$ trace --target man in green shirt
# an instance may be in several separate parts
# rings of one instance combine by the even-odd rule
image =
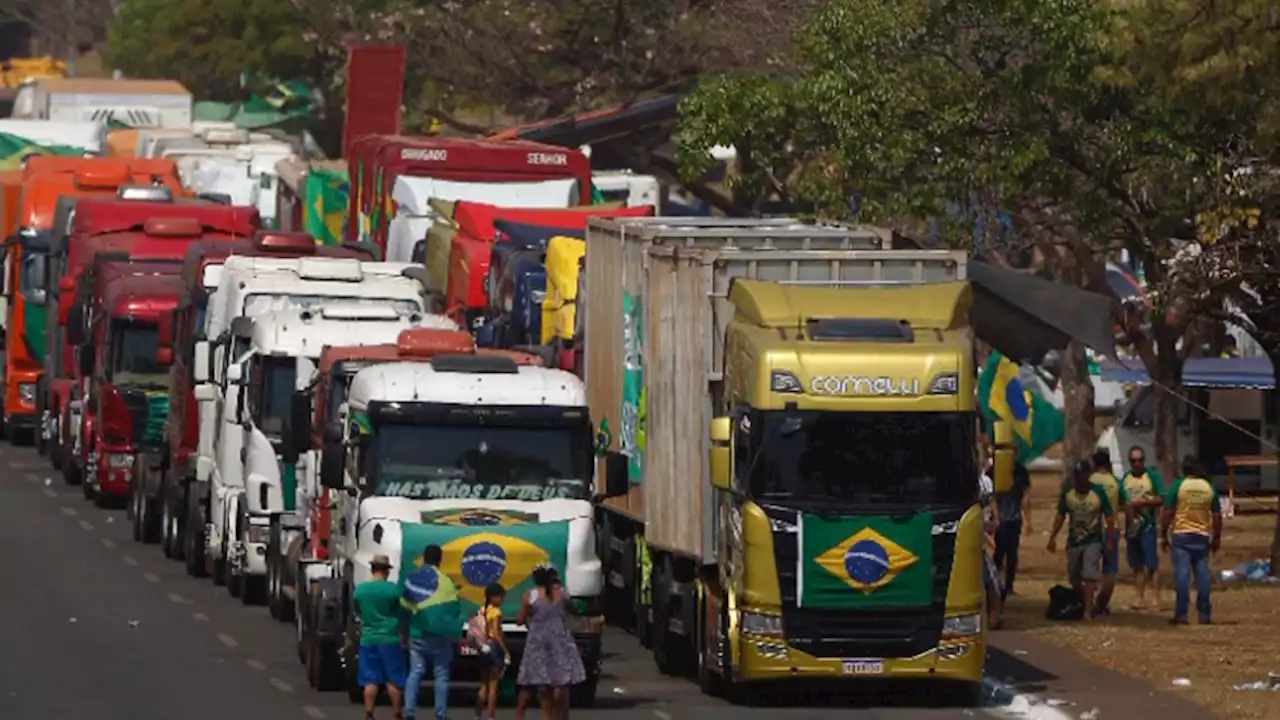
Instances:
[[[370,564],[372,579],[359,585],[353,593],[353,607],[360,622],[360,643],[358,655],[358,679],[364,690],[365,718],[372,718],[380,686],[385,685],[392,704],[393,716],[400,717],[401,693],[405,686],[406,674],[405,652],[401,642],[400,592],[397,584],[390,581],[389,576],[392,566],[387,555],[374,555]]]
[[[1066,521],[1070,520],[1067,545],[1068,573],[1072,587],[1080,594],[1086,622],[1093,619],[1095,595],[1102,565],[1104,539],[1111,536],[1103,530],[1115,530],[1114,513],[1105,491],[1091,481],[1093,466],[1088,460],[1081,460],[1074,469],[1071,486],[1064,488],[1059,498],[1057,513],[1047,546],[1050,553],[1056,552],[1058,535]]]
[[[1160,592],[1158,566],[1158,546],[1157,529],[1159,508],[1163,507],[1166,490],[1158,470],[1145,466],[1145,451],[1136,445],[1129,449],[1129,470],[1122,482],[1133,510],[1127,533],[1127,553],[1129,565],[1134,573],[1137,599],[1132,608],[1159,607]],[[1152,591],[1150,604],[1146,599],[1146,591],[1149,585]]]

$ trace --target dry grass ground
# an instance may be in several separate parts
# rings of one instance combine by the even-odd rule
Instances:
[[[1186,678],[1191,686],[1176,689],[1222,717],[1243,720],[1280,719],[1280,691],[1238,691],[1231,686],[1267,679],[1268,672],[1280,673],[1280,586],[1221,589],[1215,586],[1213,597],[1215,625],[1172,627],[1167,624],[1173,608],[1172,569],[1168,554],[1161,554],[1161,610],[1136,611],[1128,609],[1136,597],[1131,576],[1122,555],[1120,582],[1112,602],[1113,616],[1096,620],[1092,625],[1048,621],[1044,616],[1048,589],[1065,578],[1065,558],[1062,550],[1052,555],[1045,548],[1052,524],[1058,478],[1055,474],[1033,476],[1032,501],[1034,534],[1023,537],[1019,578],[1005,611],[1005,627],[1029,632],[1044,640],[1075,651],[1092,663],[1151,681],[1158,688],[1174,689],[1174,679]],[[1227,519],[1221,552],[1211,560],[1214,570],[1230,568],[1241,562],[1268,556],[1276,516],[1266,512],[1254,512]],[[1259,506],[1249,500],[1237,500],[1246,512]]]

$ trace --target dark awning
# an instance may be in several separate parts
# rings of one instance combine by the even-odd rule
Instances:
[[[585,144],[593,144],[634,132],[639,129],[675,119],[680,96],[676,93],[655,98],[518,127],[507,129],[491,136],[496,139],[519,139],[575,148]]]
[[[1275,388],[1275,376],[1272,364],[1266,356],[1229,358],[1197,357],[1187,359],[1182,370],[1181,385],[1188,387],[1223,388],[1241,388],[1261,390],[1270,390]],[[1143,385],[1150,385],[1150,377],[1141,362],[1135,359],[1123,360],[1105,360],[1099,363],[1102,380]]]
[[[974,290],[974,300],[969,320],[977,336],[1011,359],[1036,363],[1050,350],[1063,350],[1070,340],[1077,340],[1098,353],[1112,357],[1116,355],[1114,341],[1114,300],[1110,297],[982,263],[971,262],[966,269]]]

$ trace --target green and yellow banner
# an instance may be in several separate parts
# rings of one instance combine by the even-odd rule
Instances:
[[[10,171],[20,169],[25,159],[33,155],[78,156],[84,156],[88,151],[84,148],[62,145],[44,145],[33,142],[23,137],[9,133],[0,133],[0,171]]]
[[[499,583],[508,591],[503,608],[504,615],[512,618],[519,609],[522,597],[533,588],[532,572],[540,565],[548,565],[557,569],[563,577],[565,572],[569,529],[569,520],[534,524],[520,523],[479,526],[460,524],[453,518],[441,516],[442,523],[418,524],[402,523],[402,554],[400,565],[402,578],[422,566],[422,551],[430,544],[440,545],[444,553],[440,568],[457,586],[464,614],[473,612],[484,603],[484,590],[489,584]]]
[[[797,603],[802,607],[840,609],[925,606],[932,603],[932,517],[925,512],[907,516],[863,516],[839,518],[805,514],[801,518]]]
[[[316,238],[318,243],[326,245],[338,245],[342,243],[349,193],[349,184],[346,172],[313,168],[307,172],[305,193],[304,229]]]

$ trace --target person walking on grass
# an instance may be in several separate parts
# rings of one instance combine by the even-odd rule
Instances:
[[[1024,533],[1029,536],[1033,533],[1030,509],[1030,482],[1028,470],[1022,463],[1015,463],[1012,489],[995,494],[999,522],[995,535],[994,564],[1003,572],[1004,582],[1000,599],[1002,603],[1012,594],[1019,561],[1020,542]]]
[[[1127,552],[1128,562],[1133,572],[1137,598],[1131,609],[1160,608],[1160,591],[1158,565],[1158,515],[1165,502],[1166,491],[1158,470],[1145,466],[1145,451],[1135,444],[1128,452],[1129,470],[1122,481],[1132,509],[1127,530]],[[1149,604],[1146,598],[1148,586],[1152,590]]]
[[[568,624],[568,616],[577,612],[563,589],[558,573],[553,569],[546,569],[535,578],[537,585],[535,597],[524,599],[516,621],[529,627],[524,652],[519,669],[517,683],[524,688],[540,688],[541,720],[562,720],[566,717],[568,687],[586,681],[586,672]]]
[[[502,615],[501,606],[506,596],[506,591],[501,584],[494,583],[486,587],[485,594],[485,603],[469,625],[468,632],[480,653],[480,686],[477,696],[475,715],[476,720],[494,720],[501,678],[510,663],[510,653],[507,648],[502,628]]]
[[[1110,602],[1114,592],[1119,572],[1119,517],[1114,524],[1106,528],[1103,546],[1102,575],[1096,602],[1095,614],[1110,615]],[[1106,450],[1098,450],[1093,457],[1093,470],[1090,481],[1103,490],[1112,509],[1117,515],[1122,514],[1127,518],[1131,510],[1125,488],[1113,474],[1110,456]]]
[[[1103,530],[1115,530],[1114,513],[1105,492],[1091,481],[1093,464],[1083,459],[1074,467],[1071,485],[1063,489],[1059,497],[1057,511],[1047,548],[1051,554],[1057,551],[1057,537],[1064,524],[1069,520],[1067,544],[1067,566],[1071,586],[1079,593],[1083,606],[1085,621],[1091,621],[1094,614],[1094,602],[1103,554],[1104,539],[1112,536]]]
[[[372,719],[380,688],[385,687],[390,698],[394,717],[401,718],[401,694],[406,684],[405,659],[400,630],[399,587],[388,579],[392,566],[387,555],[375,555],[370,564],[372,579],[359,585],[353,593],[353,608],[360,621],[360,643],[358,653],[358,680],[363,689],[363,700],[366,719]]]
[[[1175,613],[1169,624],[1180,625],[1188,624],[1190,580],[1193,573],[1197,589],[1196,605],[1200,624],[1205,625],[1212,623],[1210,556],[1220,548],[1222,525],[1222,519],[1219,495],[1208,480],[1203,467],[1194,457],[1188,457],[1183,461],[1182,469],[1183,477],[1173,483],[1166,496],[1161,521],[1162,548],[1173,556],[1175,590]]]
[[[434,711],[437,720],[446,720],[451,665],[462,625],[458,593],[454,583],[439,567],[443,555],[441,547],[433,544],[424,548],[421,568],[406,578],[400,602],[408,616],[410,663],[405,696],[404,718],[411,720],[415,717],[420,688],[429,664],[433,671]]]

